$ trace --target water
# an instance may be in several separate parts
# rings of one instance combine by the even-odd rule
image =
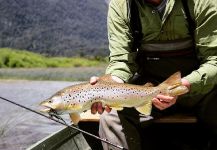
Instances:
[[[0,99],[0,150],[21,150],[25,149],[34,143],[52,133],[59,130],[64,127],[64,126],[47,119],[43,117],[13,105]],[[36,81],[14,80],[0,80],[0,96],[9,99],[18,103],[26,106],[38,111],[39,107],[38,105],[42,100],[47,98],[56,92],[64,87],[74,84],[77,82],[49,81]],[[69,122],[68,115],[63,117]]]
[[[99,76],[104,74],[105,70],[105,66],[101,66],[97,67],[81,67],[61,68],[12,68],[14,69],[8,68],[0,68],[0,78],[3,79],[19,79],[38,80],[51,80],[56,81],[54,80],[63,81],[82,81],[87,80],[92,76]]]

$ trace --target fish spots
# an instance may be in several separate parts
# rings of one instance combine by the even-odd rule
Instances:
[[[70,98],[70,103],[84,103],[91,100],[94,100],[94,98],[97,99],[99,99],[103,97],[103,95],[98,94],[100,90],[100,88],[87,89],[83,88],[83,90],[81,87],[80,89],[72,90],[70,90],[71,93],[67,94],[71,96],[67,96]],[[66,96],[65,98],[67,98]]]
[[[105,102],[111,101],[108,103],[113,103],[118,101],[118,102],[127,100],[127,102],[131,100],[132,99],[145,99],[145,95],[146,96],[152,93],[152,91],[148,89],[145,89],[144,91],[144,87],[135,86],[122,84],[115,84],[113,85],[105,83],[107,84],[96,83],[98,84],[92,85],[87,84],[85,85],[86,86],[82,85],[78,88],[77,86],[75,89],[71,89],[67,91],[64,91],[64,95],[65,103],[69,104],[71,106],[75,105],[73,104],[79,105],[77,104],[82,104],[82,105],[88,102],[90,103],[94,103],[94,101],[105,100]],[[73,88],[75,87],[70,87]]]

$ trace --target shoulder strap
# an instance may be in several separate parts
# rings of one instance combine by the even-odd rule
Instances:
[[[129,7],[127,8],[129,8],[130,24],[132,31],[132,35],[134,39],[133,47],[133,51],[134,50],[136,51],[138,47],[139,47],[141,42],[140,42],[142,38],[143,34],[142,36],[142,29],[139,13],[138,8],[136,2],[136,0],[130,0],[131,3],[129,3]]]
[[[140,42],[143,36],[142,33],[142,29],[141,22],[138,9],[136,2],[136,0],[129,0],[128,3],[129,14],[130,20],[130,25],[132,30],[132,34],[134,39],[133,48],[133,50],[135,50],[139,47],[141,42]],[[196,24],[194,20],[191,16],[190,11],[188,5],[188,0],[181,0],[182,4],[183,4],[184,10],[186,14],[186,20],[188,21],[189,27],[189,31],[192,37],[194,38],[194,31],[196,27]]]
[[[190,13],[190,10],[188,6],[188,0],[181,0],[182,4],[184,8],[185,14],[186,12],[186,18],[187,16],[186,20],[188,21],[189,27],[189,31],[192,37],[194,38],[194,31],[196,27],[196,25],[195,21],[192,17]]]

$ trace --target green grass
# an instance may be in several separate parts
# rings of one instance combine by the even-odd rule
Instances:
[[[107,59],[93,58],[88,58],[74,57],[70,58],[66,57],[46,57],[42,55],[27,51],[23,50],[18,50],[7,48],[0,48],[0,68],[45,68],[64,67],[90,67],[99,66],[107,63],[106,60]]]

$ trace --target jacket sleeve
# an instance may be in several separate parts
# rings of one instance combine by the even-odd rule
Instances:
[[[199,69],[196,70],[192,72],[192,73],[185,77],[191,84],[191,90],[190,94],[205,94],[212,90],[213,88],[217,83],[217,6],[216,1],[209,0],[205,1],[200,0],[202,1],[195,1],[195,5],[194,8],[196,25],[195,36],[196,46],[198,53],[198,57],[201,62]]]
[[[137,66],[135,62],[136,52],[132,52],[131,48],[132,46],[132,41],[133,39],[130,31],[129,20],[127,16],[127,7],[126,0],[111,0],[109,7],[107,22],[108,24],[108,32],[109,46],[110,54],[109,58],[110,62],[106,70],[106,74],[110,74],[118,77],[127,82],[134,74],[136,72]]]

